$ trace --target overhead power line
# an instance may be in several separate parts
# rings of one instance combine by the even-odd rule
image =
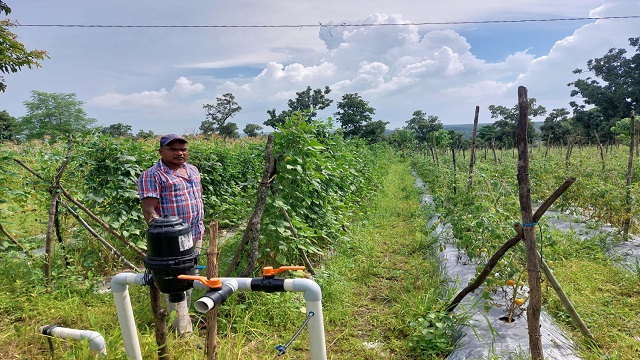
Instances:
[[[350,24],[346,23],[336,24],[293,24],[289,25],[285,24],[279,25],[112,25],[90,24],[17,24],[17,26],[24,27],[58,27],[99,28],[294,28],[317,27],[327,27],[331,28],[340,27],[366,27],[389,26],[409,26],[432,25],[450,25],[483,24],[516,23],[541,22],[576,21],[604,20],[619,19],[635,19],[640,18],[640,15],[629,15],[627,16],[585,17],[565,18],[529,19],[509,20],[462,21],[430,22],[404,23],[386,23],[378,24],[374,23],[358,24]]]

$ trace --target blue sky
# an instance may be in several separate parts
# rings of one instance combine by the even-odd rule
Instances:
[[[628,48],[628,38],[640,36],[640,18],[625,19],[437,25],[433,23],[505,21],[640,15],[640,0],[525,0],[447,1],[403,0],[309,1],[193,0],[186,3],[166,0],[111,1],[83,0],[5,0],[13,10],[9,17],[25,25],[123,25],[248,26],[220,28],[109,28],[22,26],[12,29],[28,49],[45,49],[51,58],[42,62],[42,68],[4,75],[8,90],[0,95],[0,108],[17,117],[23,116],[32,90],[56,93],[75,93],[89,115],[105,126],[118,122],[132,125],[133,131],[150,130],[156,133],[197,133],[205,114],[202,106],[231,91],[243,109],[233,120],[241,129],[248,123],[263,124],[269,109],[286,110],[286,102],[308,86],[315,88],[331,87],[332,106],[319,114],[323,117],[332,116],[343,93],[359,93],[376,111],[373,119],[387,121],[389,129],[402,128],[416,109],[438,117],[445,124],[472,123],[476,104],[480,107],[480,123],[491,122],[488,105],[515,106],[518,86],[527,86],[529,96],[549,110],[569,106],[569,82],[577,79],[572,70],[586,67],[587,60],[603,56],[611,47]],[[280,25],[304,25],[293,27],[274,27]],[[370,24],[377,26],[340,26]]]

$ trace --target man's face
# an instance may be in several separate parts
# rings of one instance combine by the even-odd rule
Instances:
[[[188,160],[188,144],[180,141],[173,141],[162,147],[159,150],[162,160],[168,165],[175,168],[180,167]]]

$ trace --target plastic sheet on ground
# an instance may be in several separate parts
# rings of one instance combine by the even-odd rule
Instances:
[[[567,217],[570,215],[551,210],[546,212],[545,217],[548,221],[550,227],[560,230],[573,231],[583,238],[592,237],[600,233],[607,235],[619,234],[619,230],[609,225],[600,226],[596,229],[589,227],[585,221],[575,217]],[[640,262],[640,237],[629,233],[627,241],[622,242],[615,244],[612,254],[623,258],[623,265],[630,266],[633,270]]]
[[[497,358],[504,359],[520,359],[529,357],[529,342],[526,315],[526,303],[521,306],[516,313],[515,321],[510,323],[499,319],[508,316],[508,308],[504,306],[500,307],[492,303],[489,313],[484,310],[485,300],[480,297],[483,290],[482,286],[473,293],[466,296],[455,311],[459,313],[464,312],[470,316],[469,326],[461,327],[456,349],[451,353],[447,359],[452,360],[463,360]],[[441,240],[443,247],[440,257],[443,267],[450,278],[450,285],[458,290],[463,289],[472,280],[476,273],[476,265],[469,261],[465,253],[455,248],[451,243],[452,235],[445,225],[439,224],[435,231]],[[582,359],[577,355],[576,346],[553,322],[549,315],[542,311],[540,317],[542,344],[545,359],[569,360]],[[497,293],[493,294],[493,299],[510,299],[511,294],[503,293],[504,289],[498,289]],[[424,196],[424,203],[432,203],[432,197]],[[437,216],[430,220],[431,225],[438,220]],[[421,181],[418,177],[418,187],[424,187]]]
[[[470,294],[462,300],[456,311],[462,311],[471,313],[470,326],[463,328],[458,347],[448,358],[452,360],[473,359],[486,359],[493,355],[501,359],[518,358],[527,358],[529,354],[529,342],[526,315],[526,303],[519,308],[515,313],[514,321],[510,323],[499,319],[507,316],[508,308],[492,305],[488,313],[484,309],[485,301],[480,298],[482,286],[475,292]],[[540,316],[543,352],[546,359],[580,359],[574,351],[575,346],[561,330],[554,325],[551,318],[543,311]],[[469,262],[466,256],[454,248],[451,244],[447,244],[440,256],[453,286],[464,287],[472,280],[476,273],[476,266]],[[506,294],[503,289],[499,288],[493,295],[494,299],[510,299],[511,294]]]

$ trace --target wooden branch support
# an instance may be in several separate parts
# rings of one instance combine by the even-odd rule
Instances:
[[[311,275],[315,275],[316,273],[306,254],[304,250],[298,247],[298,252],[304,263],[307,270]],[[286,222],[288,223],[291,231],[294,238],[298,239],[297,231],[295,227],[292,222],[288,213],[284,207],[280,207],[281,211],[282,212]]]
[[[57,169],[55,177],[51,182],[50,189],[51,198],[48,213],[49,214],[46,232],[45,247],[45,274],[47,285],[51,285],[51,265],[52,242],[54,225],[57,214],[56,210],[57,208],[57,204],[60,194],[59,187],[60,189],[60,180],[69,162],[73,145],[71,135],[69,135],[69,141],[67,151],[64,159]]]
[[[167,328],[166,324],[167,312],[162,306],[162,297],[160,291],[152,281],[149,285],[151,304],[155,327],[155,335],[156,343],[158,347],[157,352],[159,360],[170,360],[170,354],[167,341]]]
[[[209,279],[218,277],[218,258],[219,254],[218,247],[218,223],[216,219],[210,223],[210,240],[207,252],[207,262],[206,275]],[[207,332],[206,339],[206,348],[207,360],[218,360],[217,345],[217,326],[218,308],[214,306],[214,309],[210,310],[206,315]]]
[[[79,223],[93,236],[112,253],[118,257],[121,261],[131,269],[138,272],[141,272],[141,270],[128,260],[114,247],[109,242],[104,239],[83,219],[72,209],[69,205],[62,201],[59,201]]]
[[[626,184],[625,201],[624,205],[627,211],[626,217],[623,221],[623,233],[625,240],[629,240],[629,231],[631,226],[632,216],[632,199],[631,192],[633,172],[634,147],[635,139],[635,117],[632,109],[630,116],[630,140],[628,162],[627,167],[626,180]]]
[[[473,186],[473,172],[475,164],[476,158],[476,144],[477,132],[479,117],[479,113],[480,107],[476,105],[475,111],[474,122],[472,134],[472,139],[470,153],[469,175],[468,180],[468,187],[470,190]]]
[[[73,197],[61,184],[58,188],[65,197],[84,212],[92,219],[102,226],[105,230],[113,235],[120,240],[126,245],[130,248],[134,250],[140,257],[142,260],[146,255],[144,252],[132,243],[128,241],[125,237],[103,221],[101,219]],[[45,181],[45,179],[37,173],[26,164],[19,159],[14,158],[13,160],[35,176],[39,179]]]
[[[565,293],[543,258],[538,254],[541,268],[552,287],[556,292],[561,302],[571,317],[574,324],[591,345],[596,345],[595,339],[579,315],[571,302]]]
[[[237,266],[241,256],[247,243],[251,242],[249,258],[249,263],[240,274],[240,276],[248,276],[255,268],[257,260],[258,244],[260,232],[260,223],[268,193],[268,189],[275,173],[276,166],[272,151],[273,143],[273,135],[268,135],[265,150],[265,167],[258,191],[258,196],[253,214],[250,218],[240,243],[229,266],[225,272],[225,276],[230,276]]]
[[[1,232],[10,240],[17,246],[18,246],[25,255],[29,256],[31,255],[17,239],[15,239],[0,223],[0,232]]]
[[[529,158],[527,132],[529,103],[527,93],[527,89],[521,85],[518,89],[518,97],[519,115],[516,130],[516,137],[518,152],[518,159],[517,174],[519,193],[519,200],[522,218],[523,234],[526,253],[529,290],[529,300],[527,308],[527,322],[529,338],[529,348],[532,360],[544,360],[541,330],[540,317],[542,302],[540,267],[535,230],[531,202],[531,188],[529,174]]]
[[[453,311],[466,296],[478,288],[486,279],[490,275],[494,268],[507,251],[518,243],[523,237],[522,229],[520,223],[514,224],[517,234],[502,245],[488,261],[484,268],[472,282],[459,292],[445,309],[445,311],[449,312]],[[569,178],[548,197],[545,201],[536,211],[533,215],[533,222],[536,222],[540,220],[544,214],[551,206],[576,180],[575,178]]]

